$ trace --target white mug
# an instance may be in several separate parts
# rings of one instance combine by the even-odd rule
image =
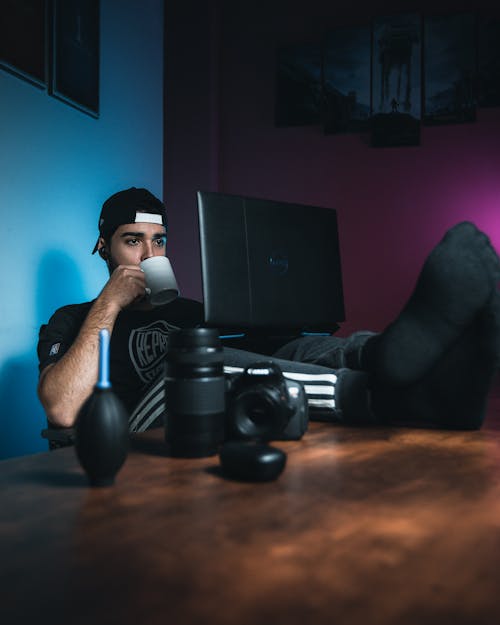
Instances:
[[[175,276],[170,262],[168,258],[164,256],[154,256],[144,260],[139,264],[145,275],[146,284],[150,302],[155,306],[159,306],[169,303],[179,296],[179,291]]]

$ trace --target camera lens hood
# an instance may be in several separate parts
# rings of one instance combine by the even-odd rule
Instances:
[[[170,333],[168,339],[168,347],[166,355],[167,370],[177,367],[192,367],[194,371],[201,371],[204,367],[212,365],[218,365],[221,370],[223,366],[223,351],[218,331],[211,328],[186,328],[188,329],[177,330]]]
[[[168,337],[168,347],[171,349],[177,348],[188,349],[221,347],[221,343],[218,330],[213,328],[184,328],[180,330],[171,331]]]

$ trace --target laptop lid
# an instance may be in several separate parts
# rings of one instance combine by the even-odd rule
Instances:
[[[336,210],[332,209],[208,192],[197,192],[205,320],[207,325],[222,328],[255,329],[283,329],[296,331],[327,332],[337,328],[336,322],[345,320]]]

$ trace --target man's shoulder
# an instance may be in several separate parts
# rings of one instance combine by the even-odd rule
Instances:
[[[47,322],[42,324],[40,328],[40,337],[42,337],[48,332],[59,329],[66,329],[66,331],[77,331],[84,321],[93,303],[94,302],[85,302],[77,304],[71,304],[63,306],[55,310],[55,311]]]
[[[56,310],[52,315],[51,320],[63,318],[84,319],[88,313],[93,303],[91,300],[90,302],[86,302],[74,304],[69,304],[61,307]]]

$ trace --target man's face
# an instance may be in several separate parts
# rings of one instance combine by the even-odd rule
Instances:
[[[166,256],[166,233],[164,225],[142,222],[120,225],[112,236],[109,247],[110,257],[110,272],[119,265],[138,265],[147,258],[154,256]]]

